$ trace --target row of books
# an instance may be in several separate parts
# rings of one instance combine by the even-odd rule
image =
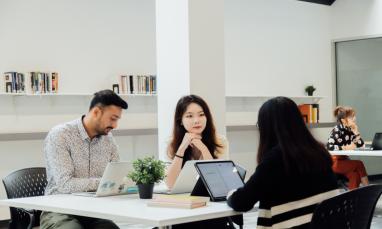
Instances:
[[[301,113],[306,124],[307,123],[309,124],[314,123],[319,123],[319,104],[302,104],[298,106]]]
[[[119,85],[118,92],[122,94],[156,94],[157,90],[157,83],[156,76],[154,75],[121,75],[119,78]],[[113,89],[115,90],[114,87],[113,85]]]
[[[25,77],[23,73],[13,72],[6,72],[4,73],[5,91],[7,93],[25,93],[26,88],[25,87]]]
[[[194,208],[206,206],[210,199],[209,197],[199,196],[192,196],[185,194],[181,195],[156,195],[151,201],[147,203],[148,206],[157,207],[162,207],[181,208],[192,209]]]
[[[57,93],[58,89],[58,73],[56,72],[49,73],[45,72],[31,72],[27,73],[27,78],[24,73],[16,72],[4,72],[5,92],[8,93],[27,93],[38,94],[53,93]]]

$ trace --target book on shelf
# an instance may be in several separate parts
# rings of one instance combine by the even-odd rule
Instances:
[[[119,83],[120,93],[125,94],[156,94],[156,76],[154,75],[121,75],[119,78]]]
[[[5,72],[4,74],[5,92],[8,93],[25,93],[25,78],[23,73],[15,72]]]
[[[49,73],[43,72],[30,72],[30,89],[32,94],[38,94],[57,93],[58,91],[58,73],[56,72]]]
[[[29,72],[27,78],[23,73],[17,72],[4,72],[5,93],[29,93],[33,94],[56,93],[58,90],[58,73],[56,72],[51,73],[39,72]]]
[[[156,195],[151,201],[147,203],[148,206],[159,207],[167,207],[182,208],[191,209],[206,206],[210,199],[209,197],[199,196],[192,196],[185,194],[187,195]]]
[[[298,106],[302,116],[305,122],[306,123],[310,124],[315,123],[319,123],[319,104],[302,104]]]

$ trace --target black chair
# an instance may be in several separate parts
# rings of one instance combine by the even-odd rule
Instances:
[[[25,197],[40,196],[44,195],[45,188],[47,184],[46,169],[42,167],[36,167],[34,168],[27,168],[15,171],[6,176],[3,180],[4,185],[8,199],[18,198]],[[41,211],[23,209],[10,207],[10,211],[11,219],[9,225],[9,229],[17,229],[26,228],[30,229],[35,226],[39,226],[40,217]]]
[[[335,197],[325,200],[318,205],[313,214],[311,225],[311,229],[362,229],[369,229],[371,224],[375,207],[378,200],[382,192],[382,185],[370,185],[343,193]]]

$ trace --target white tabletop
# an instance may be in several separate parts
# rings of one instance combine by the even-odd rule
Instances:
[[[196,221],[235,215],[242,213],[233,211],[225,202],[209,202],[206,207],[191,209],[168,208],[160,207],[148,207],[146,203],[150,200],[140,200],[136,194],[131,195],[104,197],[92,197],[76,196],[67,194],[65,195],[56,195],[33,197],[25,198],[0,200],[0,205],[31,209],[91,217],[107,219],[116,221],[150,225],[159,227],[181,223]]]
[[[338,150],[336,151],[331,151],[329,152],[333,155],[339,155],[356,156],[382,156],[382,150],[373,150],[375,151],[367,150]]]

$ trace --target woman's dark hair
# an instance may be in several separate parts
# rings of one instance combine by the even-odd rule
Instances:
[[[95,93],[93,98],[90,104],[89,110],[90,110],[96,106],[105,107],[105,106],[114,105],[119,107],[123,109],[127,109],[128,108],[128,104],[118,95],[111,90],[107,89],[108,90],[102,90]]]
[[[356,113],[354,109],[350,107],[344,106],[337,106],[334,111],[333,113],[337,120],[337,122],[341,122],[341,119],[345,119],[350,117],[354,117]]]
[[[315,139],[307,128],[300,112],[296,104],[291,99],[284,97],[277,97],[269,100],[263,104],[259,111],[258,118],[258,124],[260,135],[260,140],[257,158],[258,163],[261,163],[268,152],[275,146],[279,146],[282,152],[284,164],[287,173],[291,173],[292,171],[300,173],[321,172],[327,171],[331,169],[332,161],[329,153],[324,146]]]
[[[192,103],[198,104],[202,108],[207,120],[205,128],[202,133],[202,141],[207,147],[211,154],[213,158],[218,158],[214,151],[220,151],[217,149],[222,147],[217,141],[216,135],[216,131],[211,113],[209,108],[206,102],[200,97],[196,95],[188,95],[179,99],[179,100],[176,106],[174,118],[172,139],[169,146],[168,155],[171,159],[173,159],[177,150],[181,144],[184,136],[187,131],[182,124],[182,118],[187,109],[188,106]],[[191,147],[188,147],[185,152],[184,157],[184,161],[191,159],[192,149]]]

